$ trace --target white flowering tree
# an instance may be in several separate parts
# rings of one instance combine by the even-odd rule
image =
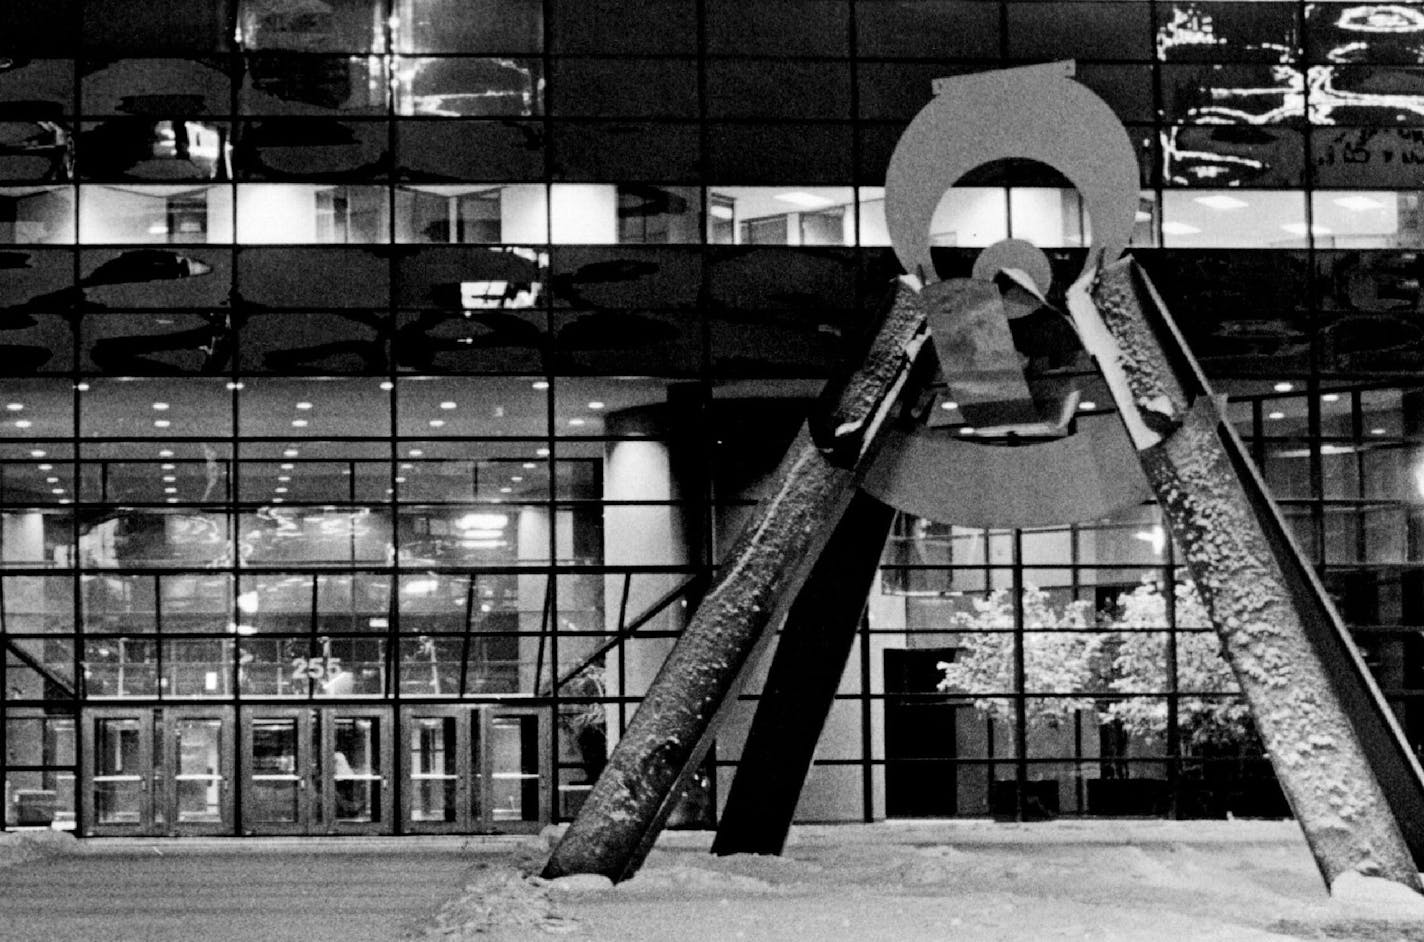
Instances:
[[[1167,729],[1167,706],[1164,697],[1116,697],[1127,694],[1161,694],[1169,690],[1167,599],[1158,583],[1147,580],[1119,598],[1115,609],[1095,616],[1089,603],[1082,601],[1055,606],[1048,593],[1029,585],[1023,591],[1025,688],[1030,694],[1056,694],[1025,699],[1029,728],[1056,728],[1079,711],[1102,721],[1115,721],[1124,734],[1146,738],[1160,737]],[[1190,581],[1178,580],[1173,597],[1177,626],[1208,630],[1176,632],[1178,690],[1229,695],[1204,697],[1193,693],[1178,698],[1179,728],[1188,747],[1222,746],[1246,742],[1252,734],[1251,715],[1224,660],[1205,608]],[[964,634],[954,661],[938,664],[943,674],[938,690],[974,697],[974,708],[992,719],[1012,721],[1012,700],[988,695],[1014,691],[1013,616],[1011,592],[999,589],[950,619],[949,630]]]

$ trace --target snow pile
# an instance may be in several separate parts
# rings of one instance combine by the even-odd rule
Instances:
[[[12,832],[0,832],[0,868],[38,859],[59,855],[81,853],[81,847],[71,832],[64,831],[44,830],[28,830]]]
[[[546,881],[524,876],[511,866],[499,867],[482,866],[477,870],[460,895],[442,905],[431,923],[418,934],[416,938],[456,941],[529,938],[534,933],[565,934],[577,931],[578,924],[555,912]]]

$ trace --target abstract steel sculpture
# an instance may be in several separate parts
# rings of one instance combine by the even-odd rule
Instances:
[[[868,348],[851,372],[829,384],[698,610],[659,673],[581,811],[553,852],[544,876],[597,872],[621,881],[637,871],[716,731],[718,718],[779,626],[783,630],[713,848],[717,852],[779,852],[866,600],[893,507],[945,522],[987,526],[1023,526],[1066,521],[1065,503],[1087,520],[1142,499],[1142,470],[1186,559],[1288,798],[1328,886],[1345,873],[1384,878],[1420,891],[1417,861],[1424,860],[1424,774],[1322,587],[1300,555],[1209,385],[1145,275],[1130,258],[1122,259],[1137,207],[1137,163],[1125,130],[1104,102],[1076,82],[1069,62],[936,81],[936,96],[906,129],[887,172],[887,220],[904,269]],[[1094,246],[1065,297],[1077,338],[1103,375],[1127,434],[1079,420],[1070,435],[1073,397],[1056,416],[1037,408],[1014,364],[1007,295],[1046,297],[1051,276],[1047,259],[1029,244],[1010,240],[984,250],[972,278],[936,282],[928,237],[930,219],[944,191],[974,167],[1005,158],[1033,159],[1062,173],[1081,193],[1093,222]],[[981,416],[954,437],[925,420],[925,389],[937,376]],[[1011,499],[995,501],[984,489],[985,478]]]

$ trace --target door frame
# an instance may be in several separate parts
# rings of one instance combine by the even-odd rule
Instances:
[[[478,709],[480,780],[483,784],[480,829],[482,833],[537,833],[552,821],[552,800],[554,789],[550,756],[554,717],[553,711],[546,707],[516,705],[488,704]],[[495,774],[493,768],[493,740],[491,728],[496,720],[505,717],[532,717],[537,723],[534,747],[535,755],[534,773],[537,777],[536,814],[533,820],[499,821],[494,820],[494,802],[492,798]]]
[[[242,832],[248,835],[306,835],[311,833],[312,801],[311,771],[316,759],[313,755],[312,722],[313,709],[309,706],[283,706],[244,707],[240,714],[239,759],[239,776],[242,793]],[[296,754],[291,775],[263,776],[269,778],[289,778],[298,784],[297,821],[291,823],[279,822],[255,822],[250,818],[254,809],[253,732],[254,721],[269,719],[295,719]]]
[[[313,773],[319,785],[312,796],[312,833],[343,834],[388,834],[393,832],[394,739],[396,731],[393,723],[394,711],[388,706],[322,706],[313,708],[317,718],[320,752],[312,758],[315,766]],[[355,773],[352,777],[380,783],[379,819],[371,822],[345,822],[338,820],[336,813],[335,733],[337,720],[346,718],[373,719],[377,722],[379,770],[366,773]]]
[[[81,782],[81,816],[84,836],[152,836],[154,827],[154,813],[153,780],[155,776],[154,729],[157,716],[152,707],[127,707],[113,706],[82,711],[84,727],[80,741],[84,744],[80,768]],[[118,776],[97,774],[97,754],[101,741],[98,732],[101,721],[131,719],[137,721],[139,733],[138,773]],[[96,815],[95,784],[100,780],[138,780],[140,793],[138,820],[131,824],[100,824]]]
[[[162,771],[161,779],[152,790],[155,800],[161,798],[164,804],[166,824],[157,829],[168,836],[227,835],[234,834],[234,771],[233,762],[236,743],[234,712],[231,707],[185,705],[158,708],[155,712],[163,716],[155,725],[154,755],[160,759],[156,767]],[[221,720],[221,736],[218,753],[219,823],[183,823],[178,820],[178,799],[180,758],[176,724],[186,719]]]
[[[402,709],[400,720],[400,745],[398,749],[399,773],[401,777],[401,826],[404,833],[470,833],[479,827],[479,816],[473,812],[472,803],[474,747],[471,742],[472,728],[477,729],[479,709],[465,706],[440,704],[425,706],[408,706]],[[456,814],[453,821],[413,821],[411,815],[417,774],[411,766],[412,755],[409,746],[416,721],[425,718],[453,719],[455,727],[454,761]]]

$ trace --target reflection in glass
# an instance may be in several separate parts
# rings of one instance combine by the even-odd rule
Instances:
[[[489,726],[491,772],[490,793],[492,823],[538,821],[541,812],[539,798],[538,726],[539,717],[531,715],[497,715],[491,718]]]
[[[317,243],[379,243],[389,241],[388,220],[389,213],[388,190],[377,186],[302,184],[242,184],[237,188],[238,241],[248,244]]]
[[[337,717],[334,722],[333,737],[333,774],[335,793],[335,818],[337,822],[356,823],[375,823],[381,821],[384,772],[381,763],[381,722],[375,717]]]
[[[138,718],[109,719],[100,717],[95,724],[95,762],[92,782],[96,824],[111,825],[137,825],[143,821],[143,800],[146,796],[145,778],[150,771],[143,746],[143,731]]]
[[[92,697],[156,697],[159,691],[157,671],[157,641],[150,639],[127,637],[111,637],[86,641],[84,648],[84,676],[86,693]]]
[[[230,188],[225,186],[160,185],[108,186],[87,185],[80,187],[79,220],[80,240],[85,243],[226,243],[232,241],[232,201]]]
[[[172,735],[177,758],[175,774],[176,823],[197,823],[222,824],[222,801],[224,749],[223,737],[225,725],[221,719],[181,718],[175,721]]]
[[[248,821],[269,823],[299,823],[302,818],[300,765],[298,723],[296,718],[276,718],[256,717],[251,720],[251,773],[250,794],[244,795],[243,815]]]
[[[340,3],[290,3],[267,0],[239,0],[237,14],[237,41],[243,49],[272,49],[307,52],[385,52],[383,4],[377,0],[352,0]]]
[[[411,805],[409,818],[414,822],[454,822],[457,818],[457,793],[458,779],[456,718],[451,716],[417,717],[409,719],[408,766],[410,770]]]
[[[72,187],[0,187],[0,243],[59,244],[74,243],[74,212]]]
[[[509,117],[539,115],[542,111],[543,84],[540,61],[534,59],[482,58],[424,58],[398,57],[393,61],[395,110],[398,115],[450,117]]]

